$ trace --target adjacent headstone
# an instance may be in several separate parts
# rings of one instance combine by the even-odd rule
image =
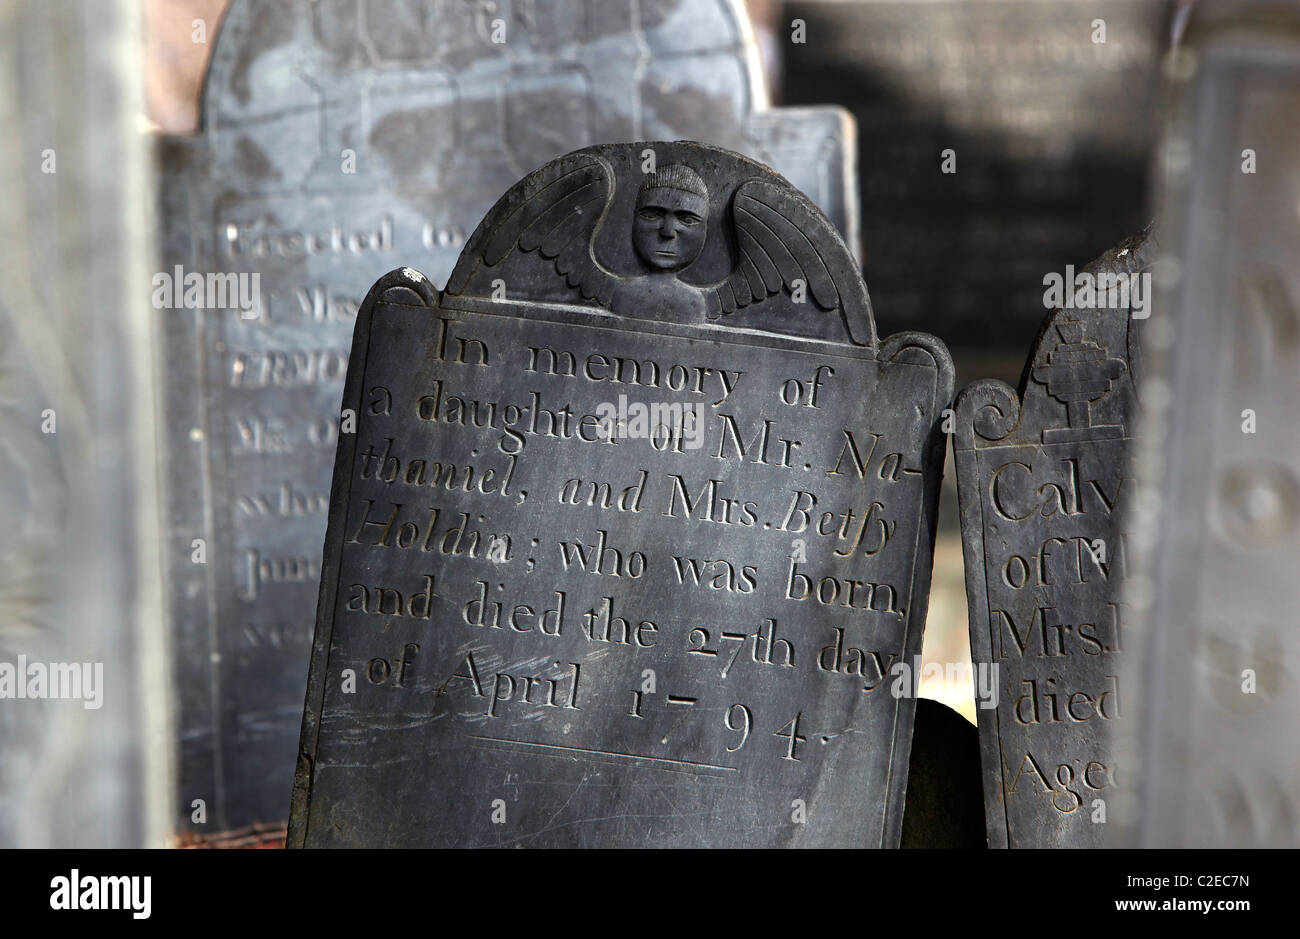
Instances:
[[[1077,273],[1070,267],[1044,278],[1044,300],[1061,305],[1046,317],[1017,391],[1000,381],[978,380],[956,398],[954,439],[973,662],[980,686],[997,689],[978,709],[988,840],[992,847],[1089,847],[1104,843],[1108,801],[1127,768],[1118,766],[1118,724],[1128,703],[1119,686],[1127,620],[1118,593],[1130,554],[1122,514],[1136,487],[1129,464],[1140,367],[1139,324],[1151,311],[1150,266],[1155,242],[1146,234],[1126,241]]]
[[[133,54],[141,41],[138,5],[125,0],[39,4],[0,0],[0,176],[5,180],[0,208],[0,442],[0,500],[7,534],[0,546],[0,847],[114,848],[161,845],[168,820],[171,748],[167,745],[169,691],[159,565],[152,320],[147,309],[150,265],[148,146],[137,125],[144,101]]]
[[[610,140],[685,137],[751,153],[785,173],[821,205],[853,245],[857,237],[851,123],[837,108],[767,109],[753,43],[739,0],[475,4],[452,0],[234,0],[214,41],[200,135],[163,144],[165,270],[180,284],[190,275],[246,274],[250,293],[210,309],[166,311],[168,474],[172,487],[166,556],[181,690],[182,779],[174,824],[207,836],[285,820],[301,711],[327,506],[337,410],[357,308],[369,285],[398,262],[416,265],[443,284],[468,236],[499,194],[528,172],[576,146]],[[194,820],[194,799],[208,806],[201,822]],[[194,562],[195,541],[203,543],[203,563]]]
[[[912,332],[877,341],[866,290],[845,243],[808,200],[763,166],[722,149],[684,142],[594,146],[554,161],[513,187],[478,226],[443,293],[407,267],[379,280],[360,310],[348,369],[289,846],[897,846],[916,698],[891,694],[893,665],[920,652],[944,440],[938,421],[952,391],[948,353],[935,338]]]
[[[1186,45],[1169,62],[1177,99],[1163,152],[1162,256],[1157,265],[1158,300],[1145,338],[1149,355],[1139,464],[1144,502],[1134,521],[1134,543],[1150,561],[1128,586],[1133,618],[1143,628],[1130,669],[1140,711],[1139,761],[1129,772],[1137,799],[1123,818],[1125,843],[1161,847],[1295,847],[1300,845],[1300,645],[1295,624],[1300,602],[1300,280],[1300,222],[1296,209],[1300,183],[1300,10],[1295,3],[1198,4],[1187,30]]]

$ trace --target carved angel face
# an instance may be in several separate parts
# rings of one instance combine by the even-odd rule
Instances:
[[[638,197],[634,222],[633,241],[638,254],[652,269],[666,271],[681,270],[696,260],[702,250],[707,232],[708,200],[696,194],[673,188],[653,188],[642,191]]]

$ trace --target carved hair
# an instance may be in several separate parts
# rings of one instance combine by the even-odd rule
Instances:
[[[645,174],[639,192],[643,193],[649,190],[660,188],[674,189],[695,195],[708,201],[709,191],[702,178],[692,169],[684,164],[673,164],[661,168],[657,172]]]

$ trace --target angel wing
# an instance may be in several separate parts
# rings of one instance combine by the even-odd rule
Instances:
[[[515,250],[537,253],[554,263],[556,272],[585,299],[609,306],[618,278],[596,260],[593,248],[594,236],[607,215],[614,193],[614,174],[611,165],[596,155],[582,154],[574,158],[555,161],[531,176],[520,187],[516,203],[490,232],[476,233],[475,241],[482,235],[481,251],[474,253],[488,266],[497,266]],[[448,293],[461,294],[477,266],[477,257],[463,255],[448,283]]]
[[[870,308],[865,296],[859,299],[843,297],[837,279],[816,244],[837,243],[840,238],[828,221],[788,187],[762,179],[752,179],[739,186],[733,198],[732,211],[738,258],[732,274],[722,281],[705,288],[710,318],[732,313],[787,289],[793,293],[801,287],[808,299],[825,312],[846,308],[850,299],[857,300],[862,308]],[[848,290],[859,289],[860,277],[844,278]],[[853,317],[848,317],[851,333],[854,325]]]

